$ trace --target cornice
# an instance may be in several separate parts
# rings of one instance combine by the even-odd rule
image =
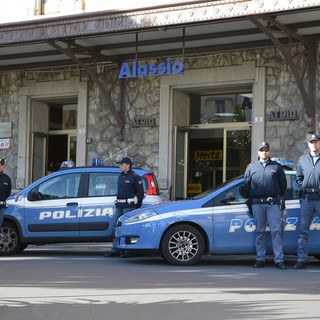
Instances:
[[[51,18],[42,17],[27,21],[21,21],[18,23],[7,24],[0,26],[0,44],[10,44],[28,42],[42,41],[48,39],[56,39],[70,37],[86,36],[119,32],[137,31],[150,28],[158,28],[173,25],[182,25],[241,17],[269,13],[274,13],[288,11],[297,11],[309,8],[320,8],[320,0],[249,0],[245,1],[241,0],[226,0],[224,1],[215,1],[203,2],[179,6],[174,6],[162,8],[116,13],[112,11],[99,12],[91,14],[87,13],[69,16],[62,16]]]

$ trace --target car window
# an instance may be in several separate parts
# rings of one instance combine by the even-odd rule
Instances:
[[[117,193],[117,181],[120,173],[118,173],[92,172],[94,173],[90,173],[89,180],[89,185],[88,196],[92,197],[93,196],[115,196]]]
[[[245,203],[246,199],[241,196],[239,192],[239,189],[242,184],[238,184],[238,185],[232,187],[224,191],[215,197],[214,197],[213,201],[213,205],[216,206],[232,205]]]
[[[28,200],[32,201],[41,200],[56,199],[69,198],[73,198],[78,197],[79,188],[81,173],[71,173],[69,174],[61,175],[53,177],[41,183],[35,187],[29,192],[28,196]]]
[[[245,203],[247,200],[240,195],[239,189],[242,184],[242,183],[229,188],[226,190],[222,192],[203,205],[203,207],[222,206],[240,204]]]
[[[238,176],[216,186],[192,197],[189,199],[196,200],[197,200],[205,197],[217,190],[218,190],[223,187],[234,182],[235,181],[242,178],[244,176]]]
[[[298,184],[296,180],[296,175],[292,174],[287,174],[287,189],[285,195],[285,199],[288,200],[299,199],[299,197],[301,189]]]
[[[140,176],[143,188],[145,193],[148,192],[149,188],[148,183],[148,179],[144,176]]]

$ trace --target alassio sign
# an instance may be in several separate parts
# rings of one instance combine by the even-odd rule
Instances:
[[[162,62],[158,64],[154,63],[146,64],[140,64],[135,60],[130,63],[129,62],[125,62],[121,64],[120,70],[118,78],[131,78],[136,77],[153,76],[158,75],[163,76],[161,75],[179,74],[183,73],[184,69],[184,63],[177,61],[173,63],[171,58],[166,58],[166,62]]]

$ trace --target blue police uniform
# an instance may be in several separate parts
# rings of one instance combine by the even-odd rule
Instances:
[[[4,215],[5,203],[6,199],[8,198],[11,193],[12,186],[10,177],[4,173],[2,172],[0,172],[0,228],[1,228],[3,220]],[[0,158],[0,164],[3,164],[4,166],[4,160]]]
[[[141,178],[135,172],[130,169],[127,173],[121,172],[118,178],[118,188],[117,199],[115,203],[116,207],[116,211],[113,219],[115,227],[117,221],[120,217],[120,216],[137,208],[141,207],[144,195],[144,190],[142,185]]]
[[[287,183],[285,173],[282,167],[276,162],[269,159],[267,162],[263,163],[259,161],[255,161],[248,166],[245,173],[245,187],[249,190],[252,201],[252,210],[256,223],[256,239],[255,243],[256,247],[256,258],[261,267],[265,261],[266,252],[265,233],[266,226],[268,221],[271,233],[274,256],[274,261],[276,265],[283,264],[284,257],[283,250],[283,234],[282,213],[280,209],[280,202],[285,193],[287,187]]]
[[[297,264],[293,267],[296,269],[304,268],[308,257],[308,247],[309,229],[315,214],[318,216],[320,215],[320,155],[312,156],[310,153],[301,157],[298,162],[296,172],[297,178],[297,182],[302,191],[300,202],[301,206],[300,211],[300,217],[298,241],[297,256]]]
[[[144,195],[144,192],[142,184],[141,179],[135,172],[130,169],[127,173],[121,172],[118,179],[118,191],[117,195],[116,208],[119,209],[131,208],[132,209],[139,208],[141,207]]]
[[[142,183],[140,176],[131,169],[132,162],[130,158],[126,157],[117,163],[120,164],[126,164],[130,165],[130,169],[125,172],[121,172],[118,178],[118,187],[117,200],[115,201],[116,209],[115,214],[113,218],[113,227],[115,230],[116,223],[120,216],[137,208],[141,207],[144,196],[144,191]],[[117,244],[115,237],[113,240],[113,245],[111,253],[106,256],[112,256],[116,255],[116,250],[115,248]]]

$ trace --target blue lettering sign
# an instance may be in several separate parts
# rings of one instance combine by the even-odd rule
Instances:
[[[129,66],[127,62],[123,62],[125,63],[122,63],[119,74],[119,78],[130,78],[131,76],[130,70]]]
[[[131,69],[128,62],[122,63],[120,69],[119,73],[118,78],[128,78],[148,76],[161,75],[179,74],[183,73],[184,69],[184,64],[178,61],[173,63],[171,58],[166,58],[166,62],[162,62],[157,65],[156,63],[138,65],[137,60],[131,62]]]

